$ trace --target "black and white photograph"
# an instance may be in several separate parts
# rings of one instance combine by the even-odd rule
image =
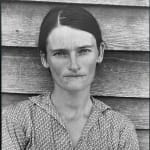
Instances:
[[[117,0],[113,1],[109,0],[1,0],[1,60],[2,108],[2,118],[1,122],[2,140],[1,146],[2,150],[149,150],[149,6],[149,0]]]

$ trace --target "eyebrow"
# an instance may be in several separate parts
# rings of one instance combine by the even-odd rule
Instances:
[[[77,47],[77,49],[90,48],[94,47],[92,46],[94,45],[83,45],[85,46],[81,46]],[[60,50],[64,51],[68,51],[68,49],[63,48],[59,48],[57,49],[50,49],[53,51],[62,51]]]
[[[51,49],[51,51],[67,51],[67,49],[63,48],[60,48],[56,49]]]
[[[87,48],[92,48],[94,46],[92,45],[86,45],[78,47],[78,49]]]

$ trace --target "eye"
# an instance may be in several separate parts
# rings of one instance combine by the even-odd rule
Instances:
[[[66,52],[62,50],[58,51],[57,51],[53,53],[53,56],[64,57],[66,57],[68,55],[67,52]]]
[[[84,48],[86,49],[80,49],[79,52],[80,55],[84,55],[92,51],[90,50],[92,49],[88,49]]]

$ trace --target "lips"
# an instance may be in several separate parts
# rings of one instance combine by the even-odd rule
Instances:
[[[82,77],[86,75],[75,74],[72,74],[70,75],[66,75],[63,77]]]

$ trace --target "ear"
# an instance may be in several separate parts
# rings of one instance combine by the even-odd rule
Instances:
[[[48,68],[49,68],[49,64],[47,63],[46,54],[45,54],[41,52],[40,51],[41,62],[43,66],[43,67]]]
[[[103,59],[104,55],[105,43],[103,41],[100,45],[99,50],[99,55],[97,59],[97,63],[101,63]]]

